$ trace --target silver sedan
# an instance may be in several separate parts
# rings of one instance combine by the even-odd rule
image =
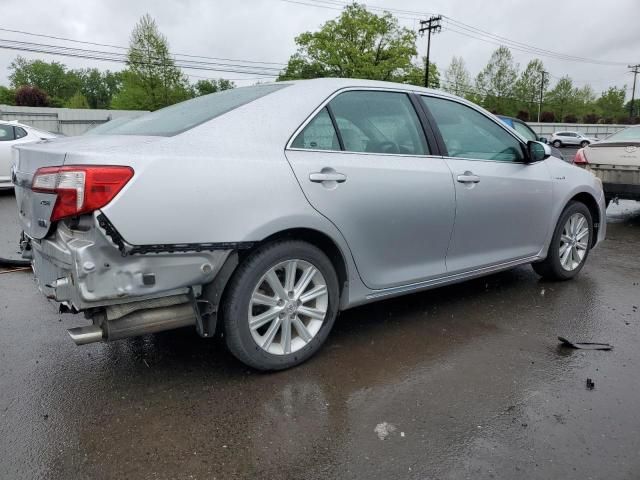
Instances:
[[[24,231],[21,243],[25,257],[31,258],[40,290],[68,311],[85,313],[91,324],[69,330],[77,344],[112,340],[190,325],[206,338],[222,331],[230,351],[245,364],[263,370],[284,369],[306,360],[323,345],[339,311],[370,302],[457,282],[530,263],[544,277],[560,280],[572,278],[583,268],[590,250],[605,237],[605,206],[601,182],[590,173],[551,156],[549,146],[524,139],[485,110],[452,95],[408,85],[348,79],[322,79],[239,88],[201,97],[142,116],[102,134],[20,147],[13,170],[18,208]]]

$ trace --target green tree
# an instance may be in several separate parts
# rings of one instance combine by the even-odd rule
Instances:
[[[9,105],[15,105],[15,90],[0,85],[0,104]]]
[[[478,75],[476,79],[476,89],[483,96],[482,103],[484,107],[492,111],[503,114],[511,114],[515,113],[516,105],[514,98],[514,87],[518,74],[518,65],[514,63],[513,57],[509,48],[502,46],[494,51],[488,63],[485,67]]]
[[[215,79],[200,80],[194,85],[196,95],[199,96],[215,93],[221,91],[235,88],[234,82],[221,78],[217,80]]]
[[[521,109],[527,112],[530,119],[537,119],[538,105],[540,100],[541,86],[543,96],[548,87],[549,81],[548,76],[544,75],[545,71],[542,61],[538,59],[530,61],[520,75],[514,86],[514,92]]]
[[[421,86],[424,86],[425,82],[425,72],[426,58],[422,57],[422,65],[413,65],[409,70],[406,76],[401,82],[404,83]],[[436,64],[430,61],[429,68],[429,88],[440,88],[440,74]]]
[[[47,93],[51,106],[62,106],[74,93],[80,89],[80,80],[76,73],[67,69],[66,66],[58,62],[45,62],[41,60],[28,60],[23,57],[19,56],[8,66],[10,71],[9,78],[11,86],[16,89],[22,86],[30,86],[35,87]]]
[[[619,88],[617,87],[610,87],[609,89],[602,93],[601,97],[597,99],[596,103],[601,112],[602,116],[607,119],[612,119],[615,121],[617,118],[625,115],[624,107],[626,92],[626,87]]]
[[[470,94],[471,88],[471,79],[463,58],[454,56],[448,68],[445,70],[444,75],[443,89],[448,92],[463,97]]]
[[[122,74],[119,72],[114,72],[108,71],[102,72],[95,68],[79,70],[74,71],[79,78],[81,83],[80,91],[85,98],[90,108],[95,109],[109,109],[113,96],[121,90]]]
[[[132,33],[127,61],[127,68],[122,74],[122,89],[113,97],[112,108],[125,109],[154,110],[185,100],[191,96],[190,88],[186,78],[171,57],[166,37],[160,33],[154,20],[146,13],[136,25]]]
[[[556,117],[559,121],[563,121],[565,115],[571,113],[571,110],[575,109],[576,97],[576,89],[574,88],[572,79],[568,76],[563,76],[557,83],[547,96],[546,102],[553,111]]]
[[[86,97],[78,90],[65,104],[66,109],[67,108],[82,109],[86,109],[90,108]]]
[[[416,66],[411,62],[417,54],[416,43],[416,33],[408,28],[400,27],[397,19],[388,12],[378,15],[370,12],[362,5],[354,3],[346,7],[338,18],[324,23],[317,32],[306,32],[296,37],[297,52],[291,56],[285,69],[279,76],[278,80],[298,79],[322,77],[348,77],[403,82],[416,80]]]
[[[586,84],[583,87],[575,89],[574,96],[575,104],[571,112],[584,121],[584,118],[589,115],[596,114],[597,107],[596,104],[596,95],[593,89],[590,85]]]

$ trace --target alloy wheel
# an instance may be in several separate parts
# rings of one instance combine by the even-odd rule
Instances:
[[[249,304],[248,319],[251,335],[258,346],[270,354],[285,355],[295,352],[305,347],[317,334],[325,321],[329,305],[329,297],[326,280],[318,269],[309,262],[299,259],[292,259],[279,263],[271,268],[261,277],[253,291]]]
[[[590,238],[589,225],[585,216],[581,213],[575,213],[569,217],[564,226],[560,241],[559,251],[560,263],[563,269],[567,271],[574,271],[582,262],[587,252]]]

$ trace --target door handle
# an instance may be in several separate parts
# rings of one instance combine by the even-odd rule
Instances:
[[[479,183],[480,181],[480,177],[476,175],[469,171],[465,171],[464,174],[458,175],[457,177],[457,181],[461,183]]]
[[[341,183],[345,182],[347,178],[344,174],[337,172],[317,172],[309,174],[309,179],[311,182],[318,183],[330,181],[335,181],[333,182]]]

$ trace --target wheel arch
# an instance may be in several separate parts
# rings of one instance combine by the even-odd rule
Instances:
[[[594,233],[591,239],[591,246],[593,247],[597,242],[601,219],[599,206],[597,201],[590,193],[584,192],[580,192],[571,197],[567,204],[568,205],[571,201],[582,203],[588,208],[592,217]]]
[[[315,229],[304,227],[297,227],[279,231],[268,236],[259,242],[251,249],[242,253],[240,257],[240,262],[248,255],[257,248],[268,243],[284,239],[292,239],[304,241],[315,246],[325,253],[335,268],[339,283],[340,306],[343,306],[348,298],[349,274],[347,261],[344,254],[336,242],[327,234]]]

